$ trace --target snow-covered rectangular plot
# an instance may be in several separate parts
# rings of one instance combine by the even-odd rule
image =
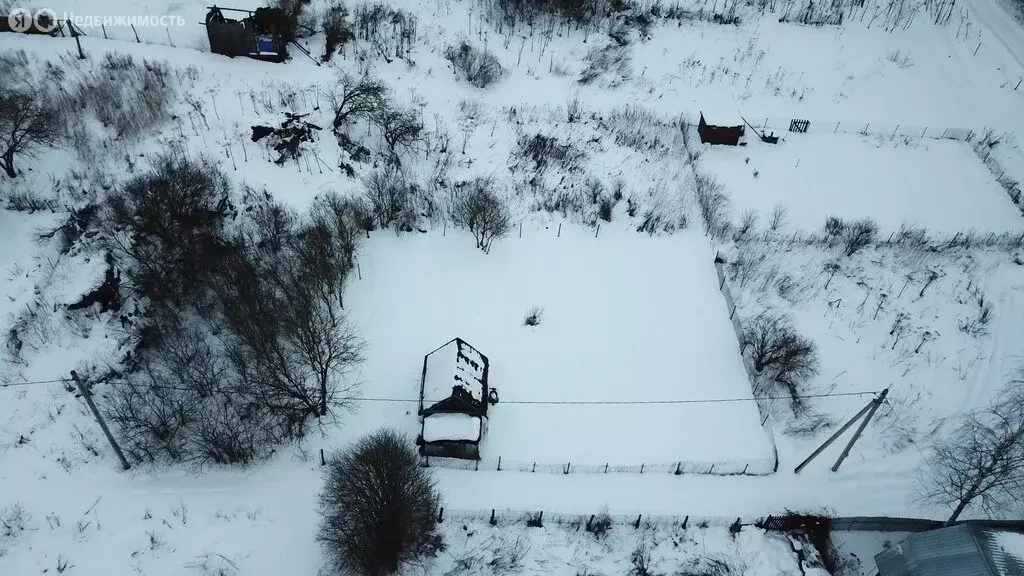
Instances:
[[[428,416],[424,418],[422,434],[424,442],[453,441],[479,441],[481,433],[482,422],[479,417],[456,413],[441,413]]]
[[[712,462],[771,457],[772,445],[760,424],[723,298],[718,291],[711,248],[696,229],[660,239],[606,226],[595,239],[593,230],[564,226],[558,238],[556,225],[497,240],[488,256],[474,248],[473,239],[461,230],[397,236],[380,231],[362,245],[359,258],[363,278],[350,281],[345,304],[368,345],[362,378],[366,395],[416,399],[424,355],[454,337],[462,338],[489,358],[488,385],[500,398],[490,409],[480,452],[483,458],[553,463],[635,465],[698,460]],[[525,317],[533,307],[542,308],[540,325],[524,326]],[[718,404],[665,403],[725,398],[741,401]],[[637,404],[577,404],[573,402],[642,402]],[[566,402],[570,404],[538,404],[534,402]]]
[[[780,203],[788,208],[787,225],[805,231],[822,229],[826,216],[836,216],[848,220],[868,217],[874,219],[884,233],[898,230],[902,222],[949,234],[970,229],[987,232],[1004,232],[1024,228],[1021,213],[967,143],[949,140],[887,138],[876,136],[784,133],[779,145],[767,145],[752,137],[749,145],[741,148],[723,147],[706,147],[701,167],[718,178],[732,198],[736,214],[751,207],[762,214],[760,222],[763,227],[774,206]]]

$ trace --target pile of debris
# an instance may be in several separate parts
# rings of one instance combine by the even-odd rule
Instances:
[[[314,141],[316,132],[323,128],[302,119],[309,114],[294,114],[285,112],[286,120],[277,128],[261,125],[252,126],[252,142],[258,142],[265,137],[270,138],[269,146],[280,154],[274,161],[277,164],[282,165],[288,160],[297,160],[301,155],[301,143]]]

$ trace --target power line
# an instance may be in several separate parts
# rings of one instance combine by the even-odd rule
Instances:
[[[692,399],[660,400],[599,400],[595,401],[575,400],[503,400],[498,403],[514,405],[655,405],[732,403],[766,400],[792,400],[791,396],[766,396],[744,398]],[[352,402],[413,403],[419,403],[420,399],[374,397],[353,397],[345,400]],[[861,391],[802,395],[801,398],[819,398],[876,395],[879,391]],[[159,385],[145,385],[138,388],[143,389],[170,390],[188,392],[195,392],[194,388]],[[32,381],[5,384],[0,387],[46,384],[60,382],[70,382],[69,378],[56,380]],[[128,382],[107,381],[106,384],[113,386],[131,386]],[[214,392],[227,392],[223,390],[214,390]]]
[[[30,385],[45,384],[61,382],[71,382],[71,380],[66,378],[62,379],[45,380],[37,381],[30,381],[16,382],[8,383],[0,385],[0,389],[1,388]]]

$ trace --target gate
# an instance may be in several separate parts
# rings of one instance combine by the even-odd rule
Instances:
[[[793,119],[790,124],[789,131],[799,133],[807,133],[809,126],[809,121],[801,119]]]

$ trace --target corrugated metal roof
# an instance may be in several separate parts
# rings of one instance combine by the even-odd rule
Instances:
[[[995,573],[971,526],[964,524],[910,535],[902,542],[877,555],[875,559],[881,576],[1004,576]]]
[[[985,550],[993,569],[998,576],[1024,576],[1024,534],[1012,532],[987,529],[978,532],[979,541]]]

